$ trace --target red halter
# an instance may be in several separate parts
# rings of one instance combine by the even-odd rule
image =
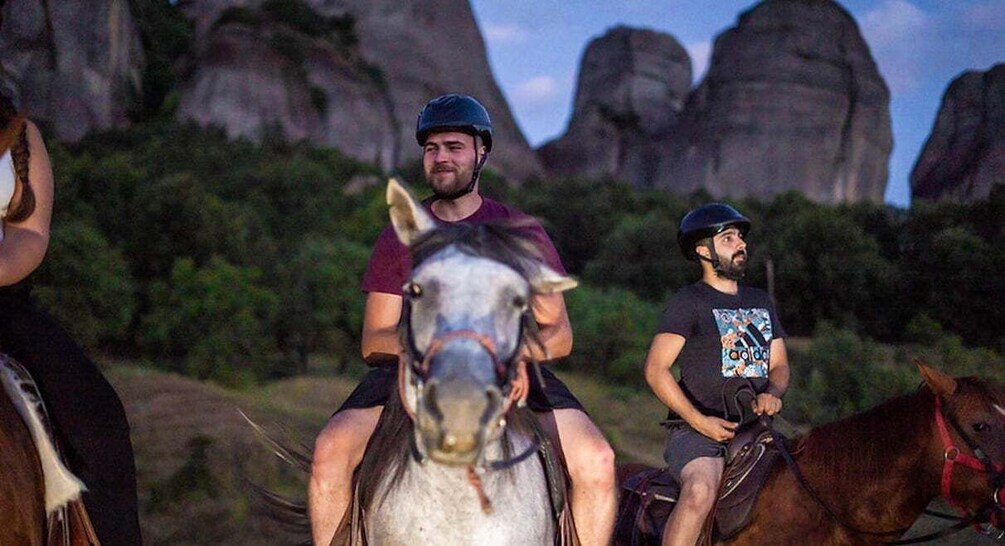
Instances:
[[[1005,464],[987,461],[987,465],[975,456],[963,452],[953,444],[942,410],[942,402],[940,397],[936,396],[935,407],[935,418],[938,431],[944,447],[944,455],[945,463],[943,469],[941,483],[941,496],[967,517],[971,516],[970,512],[959,502],[953,497],[951,490],[953,469],[955,465],[959,464],[976,471],[987,473],[992,471],[998,475],[1005,471]],[[992,496],[997,509],[1001,510],[1005,509],[1005,484],[1001,484]],[[992,525],[1000,528],[1002,522],[998,521],[996,512],[992,517]]]

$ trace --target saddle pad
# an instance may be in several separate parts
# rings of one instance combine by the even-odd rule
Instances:
[[[51,514],[71,502],[79,499],[86,486],[66,468],[61,459],[51,435],[51,428],[44,405],[36,385],[27,370],[7,355],[0,353],[0,375],[5,391],[30,431],[36,447],[43,471],[45,487],[45,502],[47,513]]]

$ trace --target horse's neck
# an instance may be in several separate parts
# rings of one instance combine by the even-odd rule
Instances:
[[[476,486],[471,482],[467,467],[449,467],[429,461],[420,463],[410,458],[399,478],[393,479],[389,476],[384,479],[367,518],[367,534],[373,543],[392,544],[477,544],[549,543],[553,540],[554,528],[543,470],[537,457],[531,457],[505,470],[483,472],[479,474],[482,490],[491,504],[491,514],[483,511]],[[486,445],[487,460],[502,459],[507,454],[500,439]],[[524,435],[513,435],[510,456],[520,453],[530,445],[530,440]]]
[[[898,506],[907,511],[922,510],[927,503],[938,494],[938,465],[933,463],[939,456],[938,442],[933,426],[934,403],[930,393],[921,391],[914,394],[896,398],[865,412],[814,429],[802,443],[804,451],[798,458],[799,465],[827,482],[831,491],[844,492],[849,501],[857,499],[865,503],[874,503],[870,496],[882,496],[882,502],[889,507]]]

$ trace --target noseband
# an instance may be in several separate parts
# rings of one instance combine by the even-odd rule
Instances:
[[[985,529],[980,528],[979,523],[990,523],[994,528],[1003,529],[1005,522],[1000,521],[996,512],[1005,511],[1005,464],[993,462],[969,435],[965,433],[954,417],[943,412],[941,397],[936,397],[935,410],[935,418],[938,432],[944,448],[944,463],[941,482],[941,495],[962,514],[973,521],[978,531],[986,533]],[[951,491],[953,470],[957,464],[976,471],[986,473],[993,488],[992,499],[973,514],[954,498]],[[947,425],[947,421],[973,453],[972,455],[963,452],[953,444]],[[997,539],[1005,538],[1005,529]]]

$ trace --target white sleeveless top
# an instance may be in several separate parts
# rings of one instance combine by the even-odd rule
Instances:
[[[16,173],[14,167],[11,151],[7,150],[0,158],[0,219],[5,218],[7,214],[10,203],[15,191]],[[3,240],[3,232],[2,223],[0,223],[0,240]]]

